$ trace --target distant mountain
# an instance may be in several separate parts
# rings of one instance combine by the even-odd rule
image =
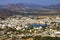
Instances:
[[[29,15],[60,15],[60,4],[52,5],[47,6],[43,6],[35,4],[29,4],[20,3],[16,4],[12,4],[4,5],[0,5],[0,17],[5,18],[6,18],[13,15],[26,15],[24,14]]]
[[[43,7],[43,6],[35,4],[30,4],[22,3],[18,3],[16,4],[12,4],[4,5],[0,5],[0,8],[11,9],[13,10],[14,8],[14,10],[26,8],[38,8]]]
[[[34,4],[30,4],[22,3],[19,3],[15,4],[7,4],[10,6],[18,6],[29,7],[40,7],[41,5]]]
[[[60,4],[56,4],[54,5],[55,4],[44,7],[48,9],[53,9],[60,10]]]
[[[4,5],[0,5],[0,8],[11,9],[12,10],[16,10],[29,9],[37,9],[35,8],[40,9],[53,9],[60,10],[60,4],[54,4],[56,5],[52,4],[54,5],[45,6],[34,4],[30,4],[22,3],[18,3],[16,4],[12,4]]]

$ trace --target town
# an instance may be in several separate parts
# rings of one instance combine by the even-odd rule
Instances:
[[[57,16],[35,16],[36,17],[28,16],[27,18],[26,16],[21,16],[21,15],[14,15],[5,19],[5,20],[3,20],[0,18],[0,38],[1,38],[1,40],[4,39],[8,40],[10,38],[10,40],[13,40],[13,39],[15,40],[16,37],[16,40],[24,40],[22,39],[23,37],[32,37],[32,38],[30,38],[30,40],[33,40],[33,37],[36,37],[36,36],[46,37],[46,36],[49,36],[49,37],[60,37],[60,16],[57,15]],[[8,38],[8,39],[7,38]],[[25,39],[24,39],[25,40]],[[29,39],[28,39],[29,40]]]

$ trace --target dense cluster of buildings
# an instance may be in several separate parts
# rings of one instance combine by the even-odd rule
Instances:
[[[17,37],[21,37],[25,36],[23,37],[30,36],[42,36],[42,37],[46,36],[50,36],[55,37],[55,36],[60,37],[59,34],[60,36],[60,29],[59,31],[60,27],[59,28],[60,24],[60,18],[58,16],[55,18],[51,17],[53,18],[48,17],[43,19],[38,18],[40,19],[28,17],[24,17],[17,15],[10,17],[4,20],[0,20],[0,35],[4,37],[6,37],[8,34],[8,37],[17,36]]]

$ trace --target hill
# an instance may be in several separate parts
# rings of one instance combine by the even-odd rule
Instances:
[[[4,5],[0,5],[0,17],[6,18],[13,15],[27,15],[25,16],[30,15],[60,15],[60,4],[53,5],[45,6],[44,6],[33,4],[32,5],[30,4],[18,3],[19,4],[14,4]]]

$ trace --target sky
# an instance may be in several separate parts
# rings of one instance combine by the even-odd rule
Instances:
[[[23,3],[34,4],[45,5],[57,4],[59,4],[60,2],[60,0],[0,0],[0,5],[5,5],[9,3],[15,3],[13,4],[19,3]]]

